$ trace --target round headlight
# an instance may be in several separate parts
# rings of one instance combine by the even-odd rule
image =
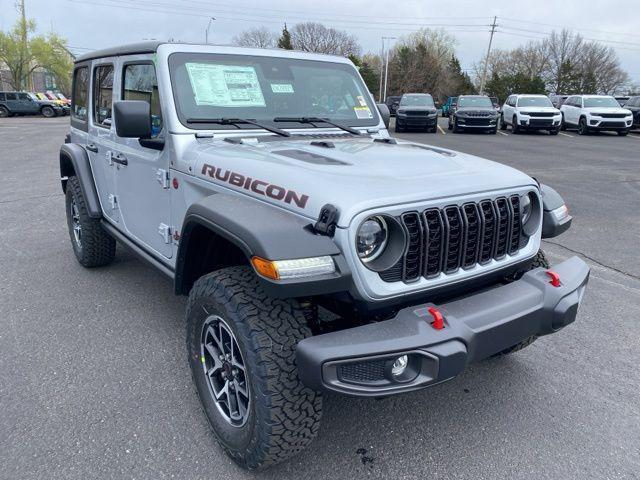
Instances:
[[[520,205],[521,209],[521,221],[522,225],[526,224],[531,217],[533,209],[533,204],[531,196],[533,194],[529,193],[522,196]]]
[[[387,242],[388,234],[387,224],[383,218],[379,216],[367,218],[360,226],[356,235],[356,241],[357,253],[360,259],[365,263],[375,259],[382,253]]]

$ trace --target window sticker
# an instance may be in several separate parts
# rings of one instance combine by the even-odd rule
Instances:
[[[220,65],[205,63],[185,63],[197,105],[207,105],[223,107],[266,107],[265,102],[254,66],[246,66]]]
[[[358,101],[361,107],[366,107],[367,105],[367,103],[364,97],[365,96],[360,95],[358,96],[357,97]]]
[[[294,89],[292,84],[273,84],[273,83],[269,85],[271,85],[271,89],[273,93],[294,93]]]
[[[364,106],[356,107],[358,106],[354,107],[353,108],[353,109],[358,119],[368,119],[373,118],[373,115],[371,111],[368,106]]]

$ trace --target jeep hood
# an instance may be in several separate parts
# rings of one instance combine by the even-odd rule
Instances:
[[[194,176],[230,190],[251,196],[316,220],[323,205],[331,203],[339,210],[339,227],[346,227],[356,214],[372,208],[413,203],[480,192],[487,192],[535,184],[532,178],[510,167],[474,156],[420,144],[400,141],[396,144],[377,142],[368,137],[326,138],[324,146],[315,138],[278,139],[268,136],[262,141],[244,139],[243,143],[233,143],[220,139],[198,139],[185,150],[185,160],[195,166]]]

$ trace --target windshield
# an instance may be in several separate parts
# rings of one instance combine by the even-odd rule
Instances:
[[[352,65],[339,63],[284,58],[241,55],[176,53],[168,57],[173,91],[179,118],[184,125],[196,129],[238,129],[233,125],[208,124],[205,119],[248,119],[269,123],[278,117],[319,117],[350,126],[373,126],[379,123],[377,110],[368,91]],[[309,124],[289,122],[278,126],[289,128],[309,128]]]
[[[493,107],[492,101],[487,97],[458,97],[458,107]]]
[[[407,106],[430,107],[435,107],[433,99],[430,95],[423,95],[403,95],[400,102],[400,106]]]
[[[519,107],[554,107],[548,97],[519,97],[517,105]]]
[[[616,99],[612,97],[584,97],[584,108],[595,108],[599,107],[614,108],[620,108],[620,105]]]

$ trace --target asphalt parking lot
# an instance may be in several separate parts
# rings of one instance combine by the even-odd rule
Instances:
[[[257,474],[241,471],[217,446],[199,406],[185,358],[184,299],[174,296],[170,282],[120,248],[115,263],[104,269],[86,270],[77,264],[69,244],[58,172],[58,150],[68,129],[68,119],[0,118],[0,161],[4,183],[0,196],[2,282],[0,295],[0,479],[173,478],[195,479],[344,479],[628,479],[640,477],[640,241],[640,132],[624,138],[606,134],[580,137],[573,131],[553,138],[545,134],[444,134],[404,133],[399,136],[483,156],[519,168],[557,189],[564,196],[575,219],[571,231],[543,245],[553,262],[578,254],[592,266],[591,282],[577,322],[555,336],[545,337],[512,357],[489,360],[473,366],[456,379],[431,389],[385,400],[361,400],[327,395],[320,435],[311,448],[284,465]]]

